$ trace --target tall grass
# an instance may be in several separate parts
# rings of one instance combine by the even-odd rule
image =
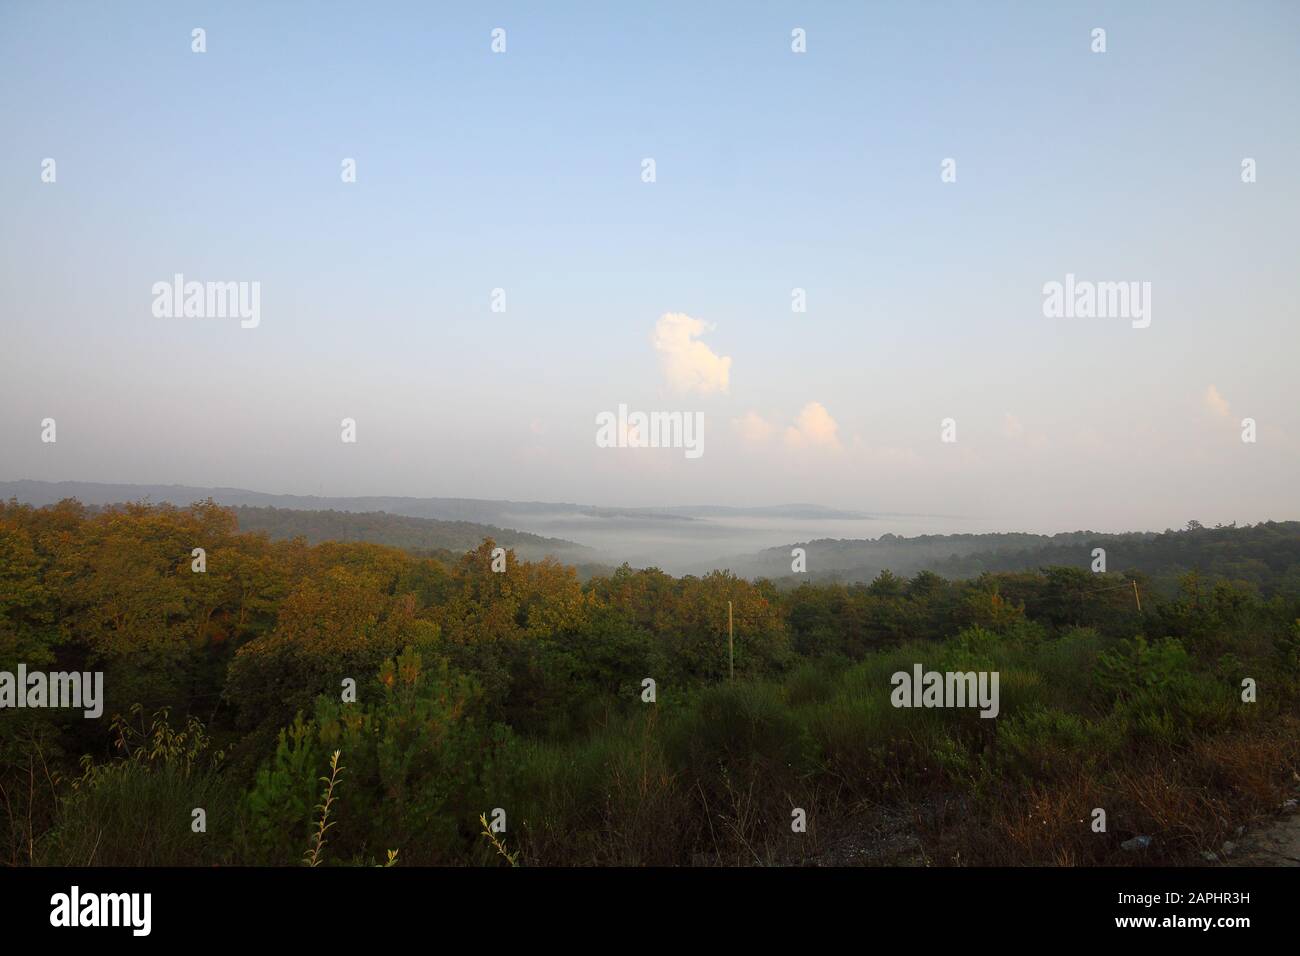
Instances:
[[[129,761],[111,767],[99,774],[93,784],[69,795],[61,804],[56,826],[36,848],[40,864],[59,866],[209,866],[233,861],[230,835],[237,827],[238,786],[208,770],[189,774],[172,764],[151,770]],[[206,832],[193,831],[193,811],[199,807],[206,812]]]

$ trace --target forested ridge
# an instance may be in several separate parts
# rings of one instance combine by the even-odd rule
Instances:
[[[1079,531],[1050,535],[1007,533],[902,536],[887,534],[873,540],[827,539],[798,543],[809,552],[808,578],[825,581],[868,582],[885,569],[902,574],[928,569],[947,577],[966,578],[989,572],[1018,571],[1053,566],[1091,569],[1093,548],[1105,548],[1110,569],[1142,573],[1161,593],[1175,594],[1184,575],[1192,571],[1248,583],[1266,595],[1278,592],[1300,594],[1300,522],[1266,522],[1238,527],[1234,524],[1208,527],[1192,520],[1185,529],[1160,532],[1107,533]],[[760,574],[797,584],[789,573],[791,544],[736,563],[749,575]]]
[[[1169,594],[1141,573],[1091,573],[1085,540],[1058,565],[953,579],[925,570],[906,578],[884,570],[868,584],[751,582],[726,571],[685,578],[626,567],[585,580],[557,561],[522,562],[509,550],[494,572],[494,540],[441,558],[367,542],[284,540],[240,529],[236,512],[209,502],[186,507],[131,505],[92,510],[70,500],[43,508],[0,503],[0,670],[103,671],[103,718],[53,708],[0,710],[0,858],[9,864],[615,864],[819,862],[852,827],[899,820],[903,851],[883,844],[869,862],[1018,863],[1184,862],[1214,851],[1235,828],[1274,811],[1299,770],[1300,597],[1293,585],[1297,524],[1269,524],[1177,536],[1180,579]],[[891,675],[920,665],[941,671],[998,671],[1001,713],[990,721],[969,710],[901,708],[891,705]],[[1123,845],[1138,833],[1152,838],[1138,856]],[[1089,826],[1095,807],[1107,810],[1104,833]],[[729,606],[734,626],[734,680],[727,639]],[[499,808],[504,830],[485,827]]]
[[[570,541],[465,521],[451,521],[391,514],[384,512],[347,512],[332,510],[306,510],[269,507],[239,506],[233,508],[239,528],[245,531],[263,531],[276,540],[303,537],[309,544],[330,541],[366,541],[423,553],[446,560],[458,553],[475,548],[486,537],[515,550],[524,557],[540,559],[549,556],[571,561],[590,560],[594,552]]]

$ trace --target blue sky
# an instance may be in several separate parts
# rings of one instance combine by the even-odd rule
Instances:
[[[293,493],[459,495],[636,504],[815,502],[868,509],[977,514],[1032,529],[1155,527],[1200,521],[1294,518],[1300,459],[1297,311],[1300,9],[1295,3],[489,4],[20,3],[0,3],[0,165],[1,477],[217,484]],[[594,415],[618,406],[705,414],[706,455],[695,461],[667,449],[596,449]],[[151,285],[178,272],[197,280],[261,282],[261,324],[152,316]],[[1043,317],[1041,286],[1065,276],[1152,283],[1152,323]],[[677,390],[651,338],[667,313],[685,313],[709,327],[699,340],[730,363],[725,390]],[[834,429],[802,435],[801,416],[814,403]],[[957,418],[958,443],[939,443],[939,420]],[[338,441],[344,416],[358,420],[358,443]],[[40,443],[40,420],[58,420],[58,443]],[[1258,421],[1258,442],[1239,441],[1243,416]],[[807,30],[807,54],[790,52],[792,28]],[[1241,183],[1242,158],[1257,159],[1258,182]],[[793,287],[807,289],[808,312],[791,313]],[[358,182],[340,182],[343,158],[357,159]],[[192,28],[207,30],[207,53],[191,53]],[[1092,28],[1107,30],[1107,52],[1090,52]],[[57,183],[40,182],[43,158],[57,160]],[[506,289],[507,312],[490,311],[491,289]],[[494,27],[506,29],[507,53],[490,52]],[[642,158],[655,158],[657,182],[640,181]],[[939,181],[944,158],[957,160],[957,182]]]

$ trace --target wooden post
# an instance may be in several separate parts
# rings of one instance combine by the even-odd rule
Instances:
[[[729,655],[729,679],[734,682],[734,650],[733,619],[732,602],[728,601],[728,633]]]
[[[1141,613],[1141,607],[1139,589],[1136,580],[1133,580],[1132,582],[1138,612]]]

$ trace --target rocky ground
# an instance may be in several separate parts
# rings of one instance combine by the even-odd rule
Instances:
[[[1280,810],[1284,815],[1277,821],[1246,831],[1235,844],[1226,844],[1222,851],[1224,866],[1300,866],[1300,800],[1292,798],[1284,802]]]

